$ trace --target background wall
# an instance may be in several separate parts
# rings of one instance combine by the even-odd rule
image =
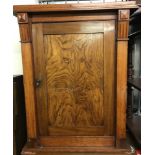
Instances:
[[[11,26],[12,31],[11,35],[13,35],[14,36],[12,40],[10,41],[12,41],[13,49],[13,75],[23,74],[22,63],[21,52],[20,39],[19,30],[18,26],[17,19],[16,17],[12,15],[12,19],[11,23],[9,23]],[[13,5],[28,4],[35,4],[39,2],[36,0],[13,0]],[[7,25],[9,24],[7,23],[6,23]]]

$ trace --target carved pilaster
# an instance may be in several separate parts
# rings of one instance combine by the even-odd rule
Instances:
[[[128,36],[129,22],[129,10],[119,10],[118,15],[118,34],[117,39],[120,40],[128,40]]]
[[[27,129],[28,139],[36,139],[37,137],[37,133],[36,114],[35,105],[36,100],[35,97],[34,78],[34,72],[32,52],[31,33],[31,22],[27,13],[18,13],[17,16],[18,21],[19,25],[20,35],[21,42],[22,56],[23,67],[24,81],[24,87],[25,95],[26,107]]]
[[[28,14],[26,13],[18,13],[17,15],[18,23],[28,23]]]
[[[28,15],[27,13],[18,13],[17,16],[18,21],[19,25],[20,34],[21,42],[24,42],[22,43],[27,42],[31,42],[31,33],[30,29],[31,31],[30,27]]]
[[[117,101],[116,118],[116,146],[119,148],[126,138],[126,112],[127,94],[127,65],[128,47],[128,38],[129,20],[129,11],[128,9],[118,10],[118,21],[117,44],[117,91],[116,89],[117,95],[116,99],[117,97],[116,103]]]
[[[125,20],[129,20],[129,10],[122,9],[124,10],[119,10],[118,13],[118,20],[120,21]]]

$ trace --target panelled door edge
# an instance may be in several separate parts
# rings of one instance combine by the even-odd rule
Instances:
[[[72,140],[72,146],[81,144],[80,146],[91,145],[97,141],[96,146],[110,145],[114,145],[115,130],[115,49],[115,20],[111,20],[107,21],[94,21],[72,22],[33,24],[32,28],[33,48],[36,85],[37,109],[37,114],[39,130],[39,134],[42,142],[46,145],[49,140],[52,146],[58,145],[53,140],[57,139],[56,141],[61,141],[61,138],[65,140],[69,139]],[[104,139],[109,139],[109,143],[103,143]],[[85,143],[85,139],[89,141],[89,143]],[[66,145],[62,141],[62,146]]]

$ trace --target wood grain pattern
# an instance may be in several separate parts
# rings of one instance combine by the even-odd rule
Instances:
[[[19,24],[20,36],[21,42],[26,43],[26,42],[30,42],[31,41],[31,37],[29,24]]]
[[[46,34],[73,34],[77,33],[79,34],[86,33],[90,34],[88,33],[97,33],[102,32],[103,34],[104,30],[104,21],[90,21],[88,22],[72,22],[56,23],[52,23],[44,24],[43,29],[43,33]]]
[[[55,15],[51,14],[50,15],[48,14],[44,14],[36,15],[32,16],[32,21],[33,23],[44,22],[48,23],[55,22],[59,22],[63,21],[61,22],[76,21],[97,21],[112,20],[116,19],[117,16],[113,13],[109,14],[101,13],[96,14],[96,13],[83,14],[79,13],[78,14],[72,13],[73,14],[69,13],[64,14],[66,13],[60,14],[61,13],[57,14],[53,14]]]
[[[68,136],[70,137],[66,136],[51,136],[46,137],[40,137],[40,144],[45,147],[107,147],[114,146],[114,137],[106,136],[108,137],[104,136],[75,136],[77,137],[73,136]]]
[[[47,80],[49,115],[49,125],[53,127],[63,127],[61,128],[70,127],[81,127],[102,126],[104,125],[103,110],[104,112],[103,105],[103,36],[102,32],[97,34],[83,34],[51,35],[45,36],[45,41],[47,49],[46,53],[47,57],[46,64]]]
[[[135,2],[117,2],[119,3],[87,4],[38,5],[14,6],[14,13],[23,24],[28,23],[30,32],[21,26],[21,37],[28,38],[31,34],[31,28],[33,32],[32,45],[29,39],[27,43],[22,43],[22,53],[24,69],[24,79],[27,117],[28,139],[27,147],[22,154],[53,154],[74,153],[74,155],[78,153],[90,153],[94,152],[111,153],[113,154],[123,149],[114,148],[114,140],[118,146],[126,137],[125,121],[126,97],[126,87],[127,39],[128,23],[122,26],[123,19],[128,21],[127,16],[129,17],[128,11],[121,15],[117,15],[118,19],[113,19],[121,25],[113,25],[112,22],[100,15],[103,13],[116,15],[119,9],[123,11],[132,8],[138,8]],[[84,24],[78,25],[79,29],[76,29],[73,34],[70,31],[63,33],[63,24],[61,29],[55,33],[49,29],[47,35],[42,28],[43,22],[66,22],[73,21],[77,24],[80,20],[80,16],[76,19],[74,13],[79,13],[83,15],[81,21],[93,20],[95,25],[95,20],[106,20],[102,27],[105,31],[99,32],[96,25],[96,31],[89,31],[89,27],[82,28]],[[120,29],[116,33],[117,39],[117,56],[115,57],[113,38],[115,32],[112,32],[113,26]],[[39,130],[39,136],[47,136],[47,139],[42,139],[48,147],[39,146],[39,139],[37,131],[37,126]],[[34,75],[33,68],[35,71],[35,80],[41,80],[41,82],[34,91]],[[115,123],[115,108],[117,112],[116,117],[116,138],[114,133]],[[31,19],[41,23],[31,27],[32,24]],[[107,135],[112,135],[113,140],[105,139]],[[110,146],[112,143],[113,147],[102,147],[104,144]],[[117,68],[117,74],[115,74],[115,63]],[[22,15],[27,14],[27,16],[18,16],[18,13]],[[72,147],[66,147],[71,142]],[[66,13],[71,15],[65,18]],[[37,106],[36,104],[35,95],[37,96]],[[108,27],[105,22],[110,22]],[[92,140],[93,135],[97,137]],[[33,67],[33,56],[34,62],[35,67]],[[91,16],[90,13],[97,14]],[[28,22],[26,17],[33,17],[28,19]],[[57,147],[60,142],[61,147]],[[56,147],[51,147],[52,143]],[[31,51],[33,46],[34,53]],[[69,135],[72,128],[73,132]],[[58,132],[61,134],[59,139]],[[115,106],[115,97],[117,105]],[[119,31],[120,37],[117,36]],[[33,145],[29,146],[32,141]],[[60,14],[59,18],[56,14]],[[46,15],[50,15],[48,19]],[[115,79],[117,83],[115,85]],[[115,94],[115,88],[117,93]],[[32,152],[27,152],[32,150]],[[36,117],[37,110],[37,119]]]
[[[127,41],[119,41],[117,45],[117,118],[116,131],[117,139],[125,139],[126,137],[126,109],[127,91],[127,48],[128,44]]]
[[[36,93],[37,107],[37,115],[38,121],[37,119],[38,125],[39,135],[47,135],[48,132],[47,127],[48,129],[47,111],[47,103],[46,82],[45,62],[45,58],[43,42],[42,24],[33,24],[32,28],[33,48],[34,63],[35,75],[35,82],[38,80],[40,80],[40,86],[35,88]]]
[[[99,152],[101,153],[94,151],[96,152],[91,153],[93,152],[86,153],[85,151],[84,153],[82,152],[78,153],[77,151],[75,152],[70,153],[66,152],[62,153],[58,152],[44,151],[40,149],[37,150],[39,151],[26,151],[21,154],[24,155],[126,155],[130,154],[131,155],[135,155],[135,153],[132,153],[128,152],[128,150],[123,151],[125,152],[121,151],[117,151],[119,152],[114,151],[114,147],[112,150],[111,148],[112,152],[107,151],[108,149],[111,150],[108,148],[107,148],[103,150],[105,151],[103,152]],[[45,149],[47,149],[46,147]],[[96,149],[98,149],[97,147]]]
[[[34,87],[33,70],[33,65],[32,52],[31,43],[22,43],[22,57],[23,63],[24,81],[24,88],[26,104],[26,114],[27,126],[27,130],[28,138],[36,138],[37,136],[37,132],[36,117],[35,96]]]
[[[123,144],[126,138],[126,111],[127,93],[127,58],[128,42],[127,40],[128,36],[128,28],[129,22],[127,18],[124,22],[124,17],[123,17],[119,19],[118,24],[117,43],[117,89],[116,98],[117,102],[116,115],[116,146],[119,147]],[[126,12],[124,9],[125,15],[126,17],[130,17],[129,16],[130,11],[127,8]],[[118,17],[122,17],[121,16],[122,11],[118,11]]]
[[[115,21],[113,20],[104,23],[104,108],[104,130],[105,135],[114,135],[115,133],[115,129],[114,131],[115,125],[115,102],[116,104],[115,98],[116,86],[115,82],[116,78],[115,77],[116,63],[115,54],[116,56],[115,47]]]
[[[43,146],[39,147],[34,146],[34,144],[31,144],[27,143],[22,152],[22,154],[26,155],[26,153],[29,154],[27,153],[33,154],[33,153],[37,155],[69,155],[101,155],[125,155],[129,154],[134,155],[136,154],[132,154],[129,145],[123,148],[116,148],[115,146],[111,146],[107,147],[106,146],[102,147],[93,147],[95,146],[88,147],[90,146],[82,147],[84,146],[78,147],[80,146],[76,147],[75,146],[71,147],[47,147]],[[106,138],[108,138],[107,136]]]
[[[62,127],[53,127],[49,126],[48,129],[50,137],[51,136],[57,136],[64,135],[75,136],[77,135],[84,136],[88,135],[93,136],[103,136],[104,132],[105,134],[104,129],[104,127],[103,126],[99,126],[83,127],[64,127],[66,128]]]
[[[129,21],[119,21],[118,24],[118,41],[119,39],[122,40],[127,40],[128,38],[128,29]]]
[[[28,15],[27,13],[26,13],[18,13],[17,15],[18,23],[28,23],[28,18],[29,20]]]
[[[114,56],[115,38],[114,40],[115,32],[115,24],[114,19],[110,21],[98,22],[78,22],[74,23],[72,22],[60,24],[61,23],[44,24],[42,30],[42,24],[33,24],[33,35],[35,70],[35,75],[36,79],[41,79],[41,83],[39,87],[36,88],[37,98],[38,120],[40,135],[89,135],[93,136],[98,135],[114,135],[115,111],[114,112],[115,104],[114,98],[115,90],[115,86],[114,84],[115,80],[114,76],[115,70],[114,64],[115,60]],[[59,34],[58,30],[62,25],[68,26],[73,25],[74,34],[67,34],[73,30],[63,27],[64,35],[49,35],[51,33],[51,29],[53,28],[52,33],[54,32],[53,24]],[[95,33],[88,33],[90,31],[90,24]],[[43,32],[44,34],[44,42],[43,39]],[[103,37],[105,32],[105,38]],[[45,50],[44,52],[43,46]]]
[[[26,145],[23,150],[22,153],[22,155],[35,155],[33,154],[40,155],[130,155],[135,155],[135,153],[131,153],[131,149],[129,147],[125,148],[117,149],[119,148],[111,147],[36,147],[28,146]]]
[[[135,1],[128,1],[126,2],[119,2],[103,3],[99,3],[79,4],[63,4],[41,5],[14,5],[13,7],[14,15],[19,12],[31,12],[35,13],[40,12],[64,11],[79,11],[98,10],[113,10],[129,8],[138,8]]]
[[[119,10],[119,14],[118,12],[119,15],[118,20],[129,20],[130,12],[129,11],[131,10],[124,9],[123,10]]]

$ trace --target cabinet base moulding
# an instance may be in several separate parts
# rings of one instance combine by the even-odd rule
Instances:
[[[135,153],[131,152],[131,150],[129,146],[124,147],[126,148],[107,147],[51,147],[35,146],[31,146],[27,143],[23,149],[21,155],[135,155]]]

